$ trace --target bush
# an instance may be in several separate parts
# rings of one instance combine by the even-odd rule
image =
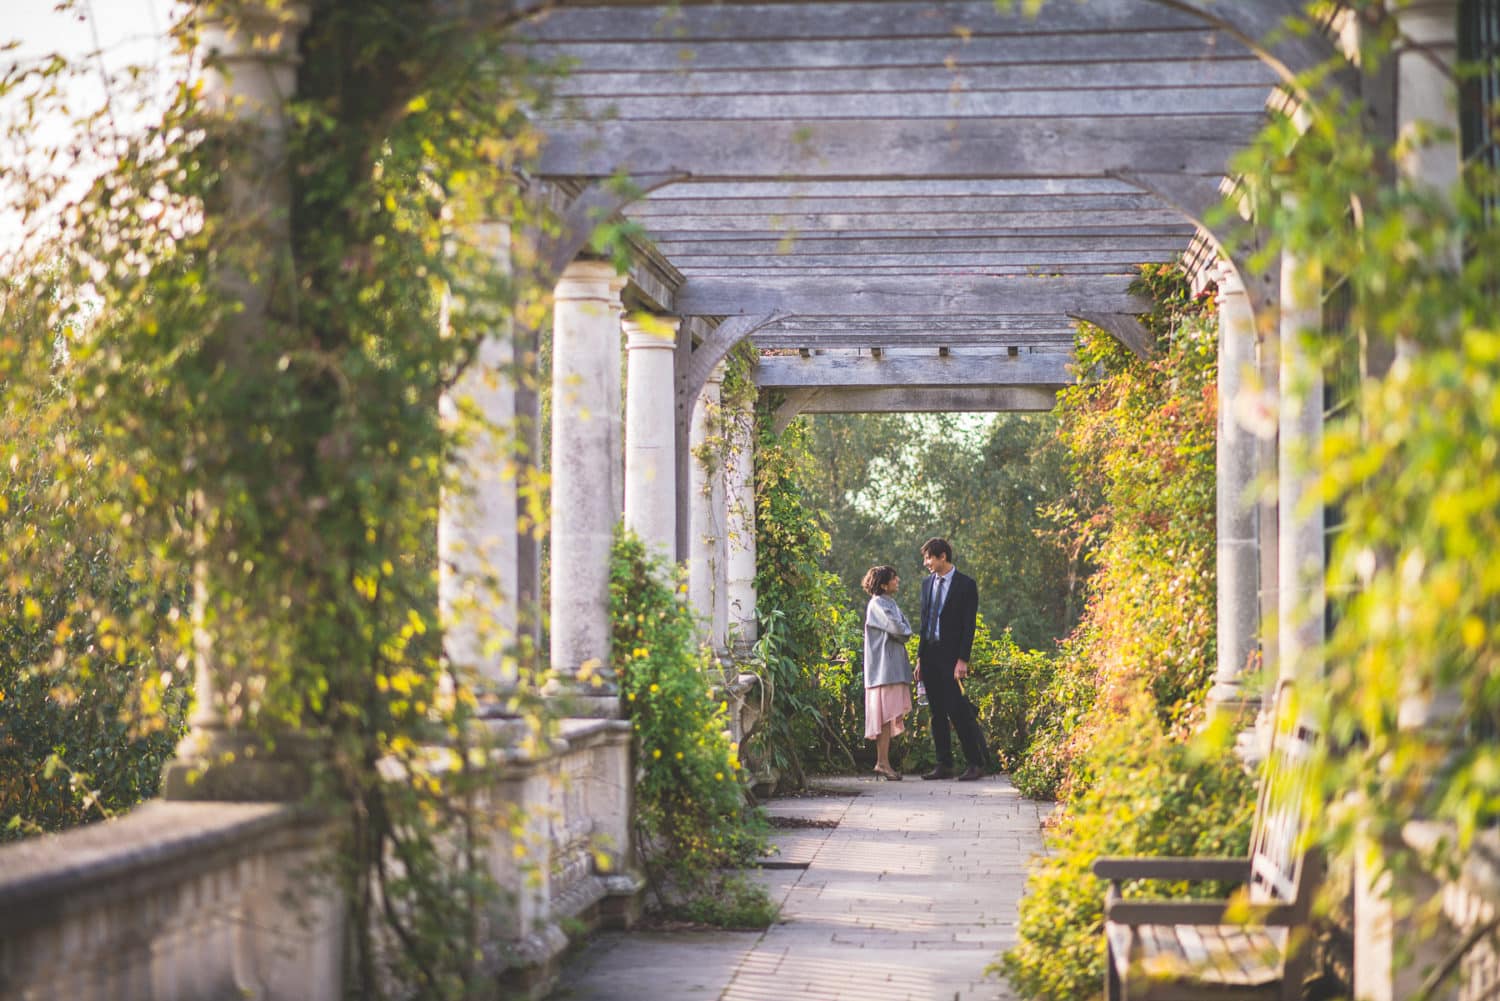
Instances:
[[[1245,855],[1254,808],[1254,783],[1227,745],[1207,746],[1176,740],[1163,731],[1151,700],[1139,694],[1100,731],[1088,763],[1097,779],[1087,791],[1080,791],[1047,834],[1048,856],[1032,868],[1020,909],[1019,942],[1001,958],[1000,968],[1017,990],[1036,1001],[1079,1001],[1100,996],[1104,977],[1103,903],[1107,884],[1090,873],[1091,863],[1100,855]],[[1127,895],[1184,896],[1188,884],[1143,883],[1126,887]],[[1196,884],[1197,894],[1215,889]]]
[[[1011,772],[1023,762],[1034,735],[1053,725],[1053,708],[1045,696],[1053,684],[1057,661],[1045,652],[1020,650],[1008,629],[995,637],[981,615],[977,622],[969,676],[964,682],[964,692],[977,708],[980,727],[1001,771]],[[910,718],[907,731],[893,746],[893,759],[908,770],[926,770],[936,763],[932,741],[930,708],[918,707]],[[955,757],[967,765],[955,736]],[[915,661],[917,638],[909,643],[909,652]]]
[[[1011,772],[1011,780],[1022,794],[1033,799],[1054,799],[1058,797],[1070,772],[1077,748],[1075,737],[1079,726],[1094,705],[1097,690],[1090,673],[1065,653],[1054,660],[1050,679],[1045,688],[1033,696],[1033,725],[1030,742]]]
[[[806,421],[795,421],[781,434],[773,430],[773,410],[763,405],[757,413],[756,492],[757,591],[759,608],[771,611],[762,619],[762,640],[757,654],[772,690],[773,703],[751,746],[755,765],[775,767],[783,787],[801,787],[807,773],[847,769],[855,764],[855,750],[862,742],[862,692],[861,633],[863,614],[852,615],[838,577],[820,566],[830,546],[821,515],[806,501],[801,486],[811,462]]]
[[[109,522],[110,502],[88,507],[78,496],[112,488],[90,459],[101,438],[97,430],[76,416],[61,418],[51,410],[62,391],[55,385],[20,406],[0,410],[0,565],[7,569],[0,576],[0,841],[69,828],[119,813],[156,793],[161,769],[184,730],[190,683],[170,619],[187,604],[187,575],[179,569],[173,580],[122,555],[122,542],[130,526]],[[145,619],[153,625],[148,639],[130,643],[126,623]],[[57,458],[75,453],[89,458],[73,464]]]
[[[763,889],[718,871],[760,854],[765,826],[747,806],[737,747],[729,740],[726,705],[713,695],[719,673],[698,646],[692,613],[678,598],[673,569],[649,557],[641,541],[627,532],[616,539],[611,578],[612,660],[618,667],[635,738],[636,775],[633,819],[640,861],[660,905],[670,916],[740,927],[775,911]]]

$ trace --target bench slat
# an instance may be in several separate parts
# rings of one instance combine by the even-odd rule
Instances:
[[[1228,926],[1142,925],[1134,929],[1111,923],[1105,927],[1120,974],[1134,985],[1151,985],[1143,995],[1133,986],[1132,995],[1153,998],[1188,997],[1196,998],[1273,996],[1282,976],[1286,931]]]

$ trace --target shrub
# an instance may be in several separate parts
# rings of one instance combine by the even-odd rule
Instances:
[[[855,702],[854,691],[862,690],[861,637],[862,615],[851,614],[838,576],[822,568],[830,543],[821,515],[806,501],[800,485],[811,462],[806,421],[795,421],[781,434],[773,429],[773,410],[763,407],[759,410],[756,462],[757,597],[760,608],[772,611],[763,620],[759,658],[773,689],[773,704],[751,746],[757,764],[768,763],[780,773],[782,786],[799,787],[809,772],[843,770],[855,764],[854,749],[863,740],[852,719],[862,715],[862,693]]]
[[[51,408],[62,394],[56,383],[22,406],[0,410],[0,564],[7,569],[0,577],[0,841],[69,828],[121,812],[156,793],[160,770],[183,733],[189,692],[168,610],[186,606],[188,577],[179,568],[174,579],[121,554],[127,526],[108,522],[109,502],[89,509],[78,496],[88,490],[103,492],[110,503],[119,499],[91,459],[101,435],[79,416],[57,416]],[[123,622],[151,620],[150,639],[129,643]],[[76,464],[59,460],[59,456],[80,456]]]
[[[1052,725],[1053,707],[1044,697],[1054,682],[1056,660],[1045,652],[1020,650],[1008,629],[995,637],[981,615],[977,623],[969,676],[964,682],[964,692],[977,708],[980,727],[1001,771],[1012,771],[1023,762],[1034,734]],[[919,706],[910,718],[907,730],[892,751],[903,768],[923,770],[936,764],[931,735],[931,709]],[[962,749],[954,738],[955,758],[963,760]],[[909,652],[915,660],[917,639],[909,643]]]
[[[670,915],[738,927],[775,911],[763,889],[717,871],[760,853],[763,827],[746,805],[737,747],[728,739],[726,705],[713,695],[718,673],[698,646],[692,613],[677,596],[683,588],[670,567],[649,557],[639,538],[625,532],[616,539],[611,578],[612,662],[619,666],[623,691],[635,738],[636,775],[633,819],[640,861],[659,903]]]
[[[1019,760],[1011,770],[1011,779],[1021,794],[1034,799],[1056,799],[1070,770],[1076,750],[1075,732],[1095,703],[1096,689],[1091,674],[1069,656],[1061,655],[1054,660],[1050,680],[1032,699],[1034,724],[1030,741]]]
[[[1104,975],[1103,902],[1107,884],[1090,873],[1091,863],[1101,855],[1245,855],[1254,806],[1254,782],[1227,746],[1182,742],[1164,732],[1150,700],[1139,694],[1099,732],[1089,762],[1097,779],[1087,791],[1080,791],[1046,836],[1049,855],[1032,868],[1021,905],[1018,944],[1001,958],[1000,968],[1022,995],[1042,1001],[1079,1001],[1100,996]],[[1127,887],[1127,893],[1185,896],[1187,884],[1143,884]],[[1194,889],[1200,893],[1214,889],[1198,884]]]

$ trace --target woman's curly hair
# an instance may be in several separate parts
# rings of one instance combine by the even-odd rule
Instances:
[[[872,596],[885,593],[886,586],[899,575],[895,567],[888,565],[878,565],[869,569],[863,579],[862,584],[863,589]]]

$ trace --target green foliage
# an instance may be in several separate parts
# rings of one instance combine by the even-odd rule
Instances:
[[[1104,973],[1103,905],[1107,885],[1089,870],[1099,855],[1245,855],[1254,806],[1254,780],[1243,771],[1229,746],[1187,744],[1165,733],[1150,701],[1139,697],[1110,719],[1089,753],[1097,780],[1056,818],[1046,835],[1049,854],[1033,866],[1020,908],[1019,943],[1002,957],[1000,968],[1022,994],[1037,1001],[1080,1001],[1101,996]],[[1188,885],[1143,882],[1126,888],[1127,895],[1187,896]],[[1193,893],[1212,893],[1215,887],[1196,884]]]
[[[1098,497],[1098,507],[1057,505],[1051,513],[1069,544],[1089,554],[1096,567],[1081,622],[1063,644],[1037,701],[1047,710],[1012,777],[1027,795],[1063,797],[1047,836],[1051,853],[1029,876],[1016,945],[1001,961],[1013,984],[1029,997],[1057,1001],[1097,997],[1103,984],[1102,915],[1105,887],[1088,869],[1099,854],[1243,854],[1253,805],[1252,784],[1227,746],[1194,746],[1184,734],[1201,713],[1201,701],[1214,661],[1215,596],[1214,471],[1216,339],[1212,296],[1191,297],[1180,272],[1147,265],[1138,286],[1158,304],[1147,325],[1157,336],[1158,356],[1142,361],[1103,332],[1082,324],[1076,341],[1081,371],[1101,374],[1060,393],[1060,432],[1072,455],[1078,497]],[[1155,887],[1157,893],[1181,893],[1182,887]]]
[[[248,740],[281,750],[306,736],[317,750],[306,763],[322,806],[349,824],[338,867],[353,939],[345,981],[353,995],[468,996],[482,971],[478,932],[496,901],[479,852],[492,833],[470,797],[483,775],[484,749],[470,746],[474,666],[444,659],[434,571],[437,496],[446,486],[450,448],[510,430],[487,426],[460,387],[484,340],[537,297],[501,266],[483,223],[504,218],[545,230],[553,224],[518,196],[515,170],[538,146],[521,108],[547,101],[526,81],[539,78],[504,41],[509,14],[391,0],[327,0],[310,6],[282,161],[255,130],[183,83],[158,126],[137,135],[117,131],[117,106],[82,117],[57,149],[36,148],[56,131],[38,125],[63,102],[66,59],[8,70],[0,82],[5,139],[25,154],[0,161],[0,190],[27,223],[21,248],[6,259],[0,306],[1,475],[0,555],[5,698],[44,699],[97,724],[54,746],[70,774],[97,782],[113,764],[76,759],[119,723],[157,743],[116,750],[131,762],[111,783],[136,796],[180,719],[181,684],[197,662],[216,679],[226,723]],[[199,3],[177,37],[191,50],[195,24],[216,16],[247,25],[279,3]],[[76,198],[63,183],[77,149],[108,168]],[[503,708],[543,727],[530,677]],[[513,639],[476,620],[491,651]],[[271,210],[286,184],[291,211]],[[446,392],[455,407],[443,418],[437,403]]]
[[[70,533],[82,498],[55,490],[59,476],[87,475],[87,469],[57,471],[52,462],[57,455],[86,457],[98,435],[73,423],[58,423],[50,406],[0,413],[0,439],[10,460],[0,467],[0,518],[31,530],[16,550],[29,558],[10,563],[0,625],[0,840],[65,828],[112,815],[155,793],[161,766],[182,733],[187,687],[167,648],[147,651],[120,643],[119,621],[154,607],[165,613],[186,593],[185,576],[160,587],[121,561],[120,548],[108,533]],[[36,561],[37,548],[50,545],[65,536],[67,549],[54,560]],[[101,602],[81,630],[73,613],[92,594]],[[58,391],[48,388],[41,398],[50,403]]]
[[[611,571],[612,662],[621,666],[622,689],[632,723],[637,768],[633,818],[640,861],[661,903],[670,915],[728,927],[765,926],[776,911],[761,887],[717,870],[758,855],[763,831],[756,815],[747,808],[737,747],[729,741],[726,705],[715,697],[714,686],[720,680],[710,657],[698,648],[692,612],[678,596],[686,590],[668,565],[650,558],[639,538],[625,532],[616,539]]]
[[[965,694],[977,708],[979,724],[1000,771],[1010,772],[1022,762],[1035,733],[1051,725],[1054,707],[1043,697],[1054,683],[1055,657],[1042,652],[1021,650],[1007,630],[995,636],[981,614],[977,622],[969,676],[963,683]],[[931,735],[931,713],[928,707],[917,707],[908,719],[907,731],[893,742],[893,759],[907,771],[925,771],[936,764]],[[954,752],[957,760],[966,764],[961,747],[955,739]],[[856,736],[863,741],[863,722],[861,710]],[[909,641],[909,653],[915,659],[917,639]],[[873,745],[866,743],[871,754]],[[863,707],[862,690],[859,705]]]
[[[751,741],[746,757],[773,766],[788,786],[801,786],[808,772],[849,768],[855,761],[845,734],[853,705],[862,709],[862,613],[856,617],[847,607],[839,579],[821,566],[830,542],[819,512],[807,501],[800,485],[810,473],[809,428],[804,420],[795,421],[779,436],[771,426],[771,409],[759,411],[756,465],[757,598],[763,614],[758,657],[771,691],[773,709]]]
[[[801,482],[811,505],[825,513],[831,541],[825,564],[842,578],[851,604],[861,607],[865,599],[859,583],[869,566],[883,562],[911,569],[915,581],[920,563],[916,550],[927,537],[942,536],[953,542],[960,566],[979,584],[980,615],[1011,630],[1022,648],[1048,649],[1071,629],[1080,609],[1081,582],[1088,572],[1080,552],[1055,533],[1042,511],[1055,504],[1081,505],[1068,474],[1068,456],[1057,437],[1055,419],[1049,414],[987,414],[980,425],[974,415],[921,414],[917,415],[820,415],[811,419],[813,464]]]
[[[1361,377],[1343,402],[1354,404],[1326,427],[1321,453],[1297,456],[1291,471],[1312,472],[1317,483],[1302,505],[1322,505],[1339,522],[1326,580],[1336,621],[1325,649],[1311,651],[1307,663],[1290,665],[1324,711],[1324,727],[1345,753],[1330,758],[1325,779],[1337,812],[1333,843],[1347,850],[1351,837],[1399,843],[1392,835],[1413,817],[1451,822],[1457,834],[1449,847],[1462,854],[1474,832],[1494,825],[1500,809],[1500,568],[1493,545],[1500,508],[1500,412],[1496,408],[1500,342],[1494,325],[1500,281],[1500,235],[1493,212],[1499,185],[1479,134],[1459,134],[1431,122],[1388,135],[1357,101],[1341,102],[1316,90],[1309,74],[1309,98],[1295,123],[1278,119],[1239,160],[1257,227],[1268,237],[1260,267],[1279,251],[1298,264],[1297,278],[1316,292],[1337,289],[1346,308],[1303,337],[1307,358],[1290,380],[1294,389],[1320,377],[1339,355],[1358,351]],[[1399,33],[1399,12],[1361,2],[1360,64],[1383,69],[1414,43]],[[1472,37],[1455,72],[1469,123],[1495,120],[1476,77],[1494,72],[1493,54],[1475,52]],[[1415,177],[1401,167],[1412,156],[1438,164],[1457,159],[1449,142],[1477,155],[1463,163],[1450,191],[1436,187],[1442,170]],[[1429,726],[1410,725],[1427,714]]]
[[[1011,781],[1023,795],[1035,799],[1056,799],[1069,773],[1073,748],[1073,737],[1095,704],[1097,691],[1092,678],[1055,654],[1050,662],[1045,684],[1038,689],[1028,689],[1029,739],[1010,771]]]
[[[1090,553],[1097,569],[1089,584],[1085,617],[1065,648],[1070,670],[1092,676],[1105,688],[1118,681],[1138,678],[1152,693],[1164,722],[1190,720],[1197,711],[1215,661],[1215,517],[1216,325],[1212,296],[1191,297],[1179,270],[1143,265],[1138,290],[1152,296],[1157,310],[1146,320],[1158,338],[1159,356],[1150,362],[1138,358],[1102,331],[1081,324],[1077,340],[1080,371],[1102,371],[1103,376],[1062,390],[1058,406],[1062,434],[1072,454],[1074,475],[1090,485],[1103,504],[1092,512],[1061,512],[1081,547]]]

